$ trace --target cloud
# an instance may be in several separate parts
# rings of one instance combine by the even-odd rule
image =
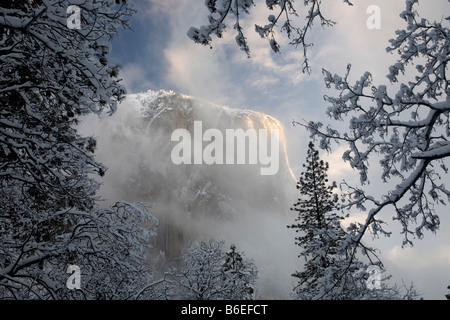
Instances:
[[[359,183],[359,172],[351,167],[349,163],[344,161],[342,158],[343,153],[349,148],[345,144],[334,149],[332,153],[327,153],[323,152],[322,158],[329,163],[329,168],[328,172],[329,176],[329,179],[337,182],[341,181],[345,179],[348,183],[352,184]]]
[[[257,6],[251,9],[251,16],[244,15],[242,22],[249,42],[252,57],[248,59],[235,43],[235,30],[230,26],[222,39],[213,38],[213,50],[194,43],[185,35],[190,26],[199,27],[207,22],[208,13],[202,1],[186,0],[142,0],[137,3],[139,12],[135,23],[141,39],[141,46],[129,50],[137,50],[136,59],[123,63],[122,76],[127,86],[141,90],[162,88],[175,90],[217,103],[239,108],[243,105],[273,115],[285,124],[290,160],[297,178],[302,169],[301,164],[305,160],[309,134],[301,127],[291,127],[290,122],[292,118],[328,122],[325,118],[326,105],[322,98],[324,94],[337,96],[339,92],[325,88],[321,71],[322,67],[343,76],[347,64],[352,63],[351,82],[355,81],[367,70],[373,73],[375,84],[389,83],[386,77],[388,67],[396,61],[397,56],[386,53],[385,49],[389,44],[388,40],[395,37],[395,29],[405,28],[405,22],[400,19],[399,14],[405,7],[405,1],[357,0],[352,8],[340,1],[327,2],[323,6],[325,15],[337,21],[337,26],[323,30],[317,23],[311,31],[310,39],[315,45],[308,52],[313,73],[307,76],[301,72],[302,52],[288,45],[285,35],[277,33],[283,54],[273,54],[266,39],[262,39],[254,30],[254,24],[264,25],[268,16],[271,12],[265,8],[264,2],[257,2]],[[417,240],[414,249],[401,250],[398,246],[401,242],[397,221],[391,222],[392,210],[383,215],[396,236],[377,240],[373,245],[408,274],[412,274],[431,297],[433,290],[426,282],[446,287],[450,282],[445,276],[450,265],[448,256],[450,239],[441,235],[434,237],[426,235],[424,240]],[[359,185],[359,174],[341,159],[343,147],[338,147],[329,155],[323,155],[330,164],[329,177],[339,183],[344,178],[355,185]],[[448,0],[433,0],[433,5],[424,0],[418,7],[422,16],[440,20],[443,12],[447,12]],[[367,7],[374,4],[381,7],[381,30],[370,30],[366,27]],[[375,183],[375,178],[370,186],[372,193],[384,193],[387,189],[386,184]],[[370,168],[372,177],[380,179],[378,161],[373,161]],[[364,222],[367,214],[355,212],[351,217],[352,221]],[[300,1],[298,5],[300,18],[306,16]],[[449,226],[443,224],[441,233],[445,233]],[[443,221],[447,216],[443,209],[440,215]],[[430,274],[426,271],[437,267],[435,274]],[[434,297],[442,298],[438,290]]]
[[[186,6],[190,3],[192,4],[192,1],[188,0],[166,0],[162,1],[158,0],[140,0],[136,2],[136,9],[138,13],[138,19],[142,20],[145,19],[156,19],[162,22],[170,23],[172,22],[166,18],[172,16],[181,10],[185,10]],[[197,9],[202,9],[199,5]]]
[[[220,40],[213,35],[212,49],[196,44],[185,35],[190,26],[199,27],[207,22],[207,13],[186,13],[194,6],[200,5],[185,1],[178,5],[178,9],[169,15],[170,29],[168,43],[164,51],[164,55],[168,64],[168,71],[166,75],[167,82],[185,92],[219,103],[233,104],[237,106],[247,97],[261,95],[261,91],[268,92],[279,86],[296,86],[306,77],[301,71],[300,53],[293,50],[280,55],[273,53],[266,39],[262,39],[254,30],[254,25],[263,23],[267,16],[267,9],[263,4],[252,8],[250,16],[244,15],[242,22],[251,52],[251,59],[247,58],[246,54],[239,49],[235,41],[235,30],[230,26]],[[234,21],[226,20],[230,24]]]
[[[436,239],[427,239],[420,241],[413,247],[403,248],[396,246],[389,250],[386,256],[391,266],[393,276],[397,279],[407,279],[415,284],[418,290],[423,294],[426,299],[445,299],[444,295],[448,293],[447,285],[450,285],[450,278],[448,271],[450,264],[450,246],[439,239],[443,236],[436,236]]]
[[[420,248],[416,249],[414,248],[403,248],[400,246],[395,246],[390,250],[388,252],[386,256],[398,265],[404,266],[408,266],[420,271],[430,268],[435,268],[441,266],[448,266],[450,263],[450,245],[441,245],[439,246],[434,246],[434,248],[428,248],[428,250],[421,252]],[[420,253],[421,259],[417,259]],[[424,245],[419,246],[424,248]]]
[[[211,54],[208,49],[193,43],[186,43],[181,45],[174,44],[165,50],[164,52],[168,65],[166,76],[166,81],[173,84],[176,89],[181,92],[208,100],[218,104],[232,104],[234,107],[242,98],[242,89],[234,86],[233,80],[229,69],[218,59],[226,60],[225,52],[218,50],[214,51],[215,57],[211,59]],[[234,79],[238,78],[235,74]]]
[[[122,80],[121,84],[130,90],[135,92],[146,91],[150,89],[156,89],[157,85],[151,80],[147,71],[138,64],[134,63],[130,63],[123,66],[120,71],[120,77]]]

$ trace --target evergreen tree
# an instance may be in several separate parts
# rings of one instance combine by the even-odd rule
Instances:
[[[251,299],[253,295],[253,287],[257,278],[257,269],[253,262],[243,258],[241,253],[237,252],[235,245],[227,252],[223,251],[224,241],[219,241],[211,240],[207,242],[203,241],[190,247],[188,251],[183,257],[185,264],[180,273],[180,292],[181,298],[189,300],[244,300]]]
[[[106,167],[94,159],[95,138],[81,136],[75,129],[81,115],[98,114],[105,110],[114,113],[119,102],[124,99],[125,88],[118,83],[117,66],[108,65],[107,56],[110,50],[110,41],[118,32],[119,27],[129,27],[129,17],[134,13],[132,2],[127,0],[111,0],[78,2],[80,28],[71,29],[66,25],[70,0],[40,0],[28,1],[6,0],[0,3],[0,271],[0,299],[126,299],[162,297],[154,288],[163,282],[156,282],[142,262],[151,237],[155,235],[157,222],[144,205],[119,202],[109,208],[98,208],[96,191],[100,187],[93,174],[104,175]],[[81,287],[74,291],[66,286],[68,265],[76,264],[81,270]]]
[[[257,268],[252,262],[247,260],[236,250],[234,243],[226,253],[225,258],[225,262],[223,266],[226,277],[229,278],[230,288],[231,288],[225,298],[231,300],[251,300],[254,296],[255,291],[253,286],[257,276]]]
[[[301,174],[297,187],[300,193],[300,197],[291,210],[296,211],[298,215],[296,223],[288,227],[296,229],[299,234],[296,238],[296,244],[304,249],[299,255],[306,261],[303,271],[297,271],[293,275],[299,282],[295,289],[299,299],[315,299],[319,298],[330,299],[344,299],[354,297],[357,291],[356,287],[363,283],[363,276],[361,263],[355,260],[345,274],[341,272],[349,256],[345,240],[346,232],[342,229],[340,221],[345,217],[339,215],[339,197],[332,192],[336,186],[335,182],[328,184],[327,173],[329,165],[319,158],[319,154],[311,141],[307,153],[306,163],[302,166],[306,169]]]
[[[298,284],[295,288],[295,292],[298,298],[307,300],[314,299],[366,299],[411,300],[421,298],[419,294],[412,283],[410,287],[389,286],[388,282],[389,276],[382,277],[384,271],[381,264],[365,263],[358,259],[354,254],[354,243],[348,241],[348,234],[354,232],[356,226],[352,223],[345,231],[340,224],[346,216],[339,215],[340,208],[338,195],[332,192],[336,186],[335,182],[328,184],[327,173],[329,165],[319,158],[319,154],[311,141],[307,153],[306,163],[302,166],[306,169],[301,174],[297,187],[300,192],[300,197],[291,210],[298,212],[297,223],[287,227],[294,228],[300,235],[296,238],[296,244],[303,249],[300,254],[305,260],[304,270],[295,272],[292,277],[298,278]]]

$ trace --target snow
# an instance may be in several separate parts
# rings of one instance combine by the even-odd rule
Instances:
[[[450,156],[450,141],[445,141],[447,142],[439,142],[431,146],[430,146],[428,150],[423,152],[416,152],[411,154],[412,159],[413,158],[430,159],[438,159],[445,158]]]

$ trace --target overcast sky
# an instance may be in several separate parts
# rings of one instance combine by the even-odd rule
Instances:
[[[251,59],[236,46],[234,29],[229,28],[222,39],[213,38],[212,49],[194,43],[185,35],[190,26],[199,27],[207,22],[208,13],[202,0],[135,0],[137,13],[132,20],[132,30],[122,31],[114,41],[110,62],[121,64],[121,76],[129,93],[163,89],[171,90],[232,107],[251,109],[269,114],[280,120],[285,126],[290,162],[295,175],[299,176],[309,140],[307,132],[303,128],[291,126],[292,120],[304,120],[326,121],[325,112],[327,106],[323,99],[323,94],[336,95],[336,91],[325,89],[321,68],[343,75],[348,63],[352,64],[351,79],[356,80],[367,70],[373,74],[375,84],[389,84],[386,78],[388,67],[396,61],[397,56],[386,53],[385,49],[396,30],[404,27],[404,21],[399,18],[399,13],[405,8],[405,1],[354,0],[354,6],[350,7],[341,1],[324,1],[324,15],[336,21],[338,25],[324,30],[317,26],[311,31],[309,40],[315,43],[309,55],[312,74],[303,74],[301,70],[301,52],[287,45],[283,36],[278,33],[278,40],[281,44],[281,54],[273,54],[267,41],[254,32],[254,24],[266,25],[269,12],[262,1],[256,0],[257,6],[251,9],[251,15],[244,17],[245,34],[250,44]],[[389,262],[391,269],[387,271],[395,276],[397,283],[413,281],[426,298],[443,299],[450,281],[450,221],[447,208],[441,208],[441,229],[436,236],[427,232],[423,240],[416,240],[413,248],[402,249],[397,224],[386,218],[395,235],[388,239],[378,239],[373,245],[381,250],[383,258]],[[331,178],[339,182],[345,177],[347,181],[358,183],[359,176],[340,160],[342,154],[337,149],[329,157]],[[445,0],[421,0],[419,8],[421,15],[432,20],[441,20],[449,10],[449,2]],[[365,25],[369,15],[365,10],[371,5],[378,5],[381,10],[381,30],[371,30]],[[385,190],[385,186],[377,183],[377,168],[373,165],[374,184],[370,187]],[[306,14],[300,6],[304,1],[295,1],[301,18]],[[361,219],[364,215],[356,212],[352,218]],[[450,187],[450,178],[444,177],[446,185]]]

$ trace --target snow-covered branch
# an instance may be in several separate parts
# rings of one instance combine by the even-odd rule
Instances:
[[[342,142],[348,146],[342,158],[359,171],[362,185],[369,182],[369,165],[378,160],[381,166],[381,180],[386,183],[395,182],[394,187],[379,198],[375,197],[370,191],[354,187],[349,188],[347,208],[355,206],[361,209],[369,208],[365,223],[359,226],[351,238],[357,247],[361,245],[363,237],[369,229],[375,234],[385,233],[375,216],[389,207],[395,210],[394,218],[402,224],[404,239],[403,244],[412,243],[408,236],[412,234],[421,238],[424,230],[436,231],[439,226],[439,218],[434,212],[434,204],[449,201],[450,192],[440,181],[447,172],[444,160],[450,156],[450,124],[449,120],[450,104],[450,82],[447,76],[450,57],[450,30],[447,17],[446,23],[430,22],[425,19],[418,20],[413,6],[419,1],[406,1],[406,10],[399,15],[407,22],[407,29],[396,31],[397,37],[391,40],[387,52],[398,52],[399,60],[389,68],[388,79],[392,85],[374,85],[372,76],[368,71],[353,85],[349,79],[351,65],[344,76],[335,75],[324,69],[325,84],[329,88],[333,88],[339,92],[338,96],[324,96],[326,102],[330,103],[327,112],[330,119],[347,122],[349,128],[337,130],[330,125],[324,126],[322,122],[296,123],[306,127],[314,139],[319,139],[321,148],[331,150],[333,142]],[[415,81],[401,82],[402,75],[407,72],[406,66],[415,63]],[[411,231],[411,224],[417,222],[416,228]]]
[[[0,97],[2,104],[0,111],[0,281],[0,299],[118,299],[135,298],[138,291],[141,298],[163,297],[149,269],[143,265],[144,253],[156,231],[157,223],[144,205],[118,202],[112,207],[99,209],[96,204],[99,184],[94,178],[93,172],[103,176],[107,168],[93,158],[96,145],[95,138],[80,136],[74,126],[81,115],[109,110],[112,114],[126,92],[117,80],[117,67],[108,65],[109,42],[119,28],[129,26],[128,18],[133,12],[131,1],[119,0],[95,1],[36,0],[32,1],[7,1],[0,4]],[[71,263],[79,266],[82,271],[82,287],[73,291],[65,286],[67,278],[66,269]],[[80,9],[81,29],[71,29],[66,26],[68,5],[78,5]]]
[[[268,39],[271,49],[276,53],[280,52],[280,46],[276,38],[276,28],[280,25],[280,31],[286,33],[290,45],[303,49],[304,58],[303,63],[303,72],[309,72],[310,68],[307,54],[307,50],[313,45],[307,41],[308,33],[312,29],[314,22],[318,20],[322,27],[328,27],[332,26],[336,23],[322,14],[321,7],[321,1],[317,0],[305,1],[303,5],[307,8],[306,23],[300,26],[295,25],[295,18],[299,17],[292,0],[266,0],[266,5],[269,10],[278,11],[275,15],[272,14],[268,16],[269,23],[263,26],[255,25],[255,31],[263,38]],[[205,5],[211,13],[208,17],[209,24],[199,28],[191,27],[186,34],[195,42],[205,45],[211,46],[212,39],[211,35],[213,34],[221,38],[226,28],[225,20],[231,16],[235,18],[234,28],[237,32],[236,41],[237,45],[250,57],[250,49],[240,23],[242,12],[249,14],[251,7],[255,5],[253,0],[206,0]],[[349,0],[342,0],[345,4],[352,5]]]
[[[228,252],[223,251],[224,241],[211,240],[207,242],[201,242],[196,245],[192,245],[183,257],[184,261],[184,265],[179,274],[180,279],[179,283],[181,291],[181,298],[191,300],[245,300],[254,298],[254,289],[253,287],[257,277],[257,269],[253,262],[244,258],[236,249],[233,244]]]

